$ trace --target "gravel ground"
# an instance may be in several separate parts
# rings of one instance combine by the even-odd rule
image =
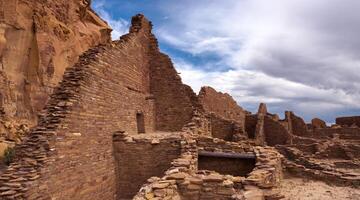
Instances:
[[[281,188],[281,192],[285,197],[286,200],[360,200],[360,188],[342,187],[332,186],[320,181],[308,180],[300,178],[288,177],[282,181]]]

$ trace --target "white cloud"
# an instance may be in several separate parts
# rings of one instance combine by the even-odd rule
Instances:
[[[98,0],[93,3],[93,7],[95,11],[99,14],[101,18],[105,20],[110,26],[113,30],[111,34],[113,40],[118,40],[120,37],[121,36],[127,33],[129,28],[129,22],[126,20],[121,18],[117,19],[116,19],[106,10],[105,5],[106,5],[105,0]]]
[[[224,72],[214,72],[197,69],[193,65],[182,60],[175,60],[175,65],[180,73],[184,83],[192,86],[195,92],[199,92],[201,86],[208,85],[213,87],[219,91],[230,93],[237,101],[241,105],[254,111],[254,110],[260,102],[266,102],[274,112],[280,113],[286,110],[297,110],[306,115],[306,119],[323,114],[335,112],[348,107],[360,109],[360,95],[349,94],[339,89],[331,89],[319,88],[296,82],[291,81],[281,78],[269,76],[261,72],[256,72],[249,70],[232,70]]]
[[[184,81],[192,86],[197,91],[201,85],[209,85],[235,96],[244,107],[261,102],[266,102],[277,108],[290,109],[306,114],[308,119],[317,112],[330,113],[354,110],[360,111],[360,56],[360,41],[358,37],[360,30],[360,14],[357,10],[360,6],[360,1],[350,0],[294,0],[290,1],[278,0],[226,0],[221,2],[213,0],[203,0],[195,1],[185,0],[180,4],[167,2],[165,14],[174,21],[169,21],[157,31],[160,40],[189,53],[199,55],[205,54],[210,52],[222,58],[221,63],[233,68],[226,72],[218,72],[214,66],[212,71],[204,71],[184,61],[175,61]]]

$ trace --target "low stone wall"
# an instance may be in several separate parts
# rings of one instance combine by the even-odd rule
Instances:
[[[239,199],[237,200],[260,198],[279,198],[280,194],[273,189],[279,182],[282,177],[281,156],[277,151],[270,147],[266,148],[262,147],[253,147],[247,143],[228,142],[220,139],[208,137],[190,137],[188,135],[184,137],[185,140],[181,142],[183,146],[188,146],[187,151],[183,151],[187,148],[182,148],[182,156],[178,159],[174,160],[170,169],[165,172],[165,176],[161,177],[155,177],[148,179],[148,183],[144,185],[134,199],[141,200],[156,198],[165,199],[178,199],[201,200],[216,199],[216,200]],[[204,150],[215,152],[231,152],[235,153],[246,152],[256,156],[256,162],[254,170],[250,173],[248,177],[234,176],[227,174],[220,174],[214,171],[204,170],[197,170],[198,152]],[[195,145],[197,140],[197,146]]]
[[[357,125],[355,126],[360,127],[360,116],[354,116],[350,117],[342,117],[336,118],[336,124],[343,126],[346,126],[351,127],[353,125]]]
[[[292,147],[286,146],[277,146],[277,148],[286,158],[283,162],[288,172],[294,175],[301,177],[307,176],[313,179],[320,180],[328,183],[337,185],[342,186],[347,186],[360,187],[360,176],[356,173],[352,173],[347,170],[340,170],[336,164],[341,165],[340,158],[334,159],[338,161],[331,165],[331,155],[326,155],[325,158],[328,161],[322,161],[322,159],[317,159],[317,157],[324,157],[318,152],[315,153],[315,156],[311,156],[304,154],[303,147],[297,147],[293,145]],[[347,163],[344,159],[341,163],[346,163],[348,169],[352,166],[348,164],[353,164],[354,169],[359,167],[353,162]],[[348,159],[345,153],[343,152],[342,158]],[[331,146],[329,150],[330,151],[324,150],[331,154],[330,150],[334,150]],[[337,156],[335,153],[335,157]]]
[[[338,135],[340,139],[353,139],[360,140],[360,128],[355,128],[348,127],[344,128],[321,128],[315,129],[311,131],[309,137],[314,138],[324,138],[322,139],[330,138],[334,138],[336,134],[337,135]]]
[[[180,134],[172,133],[144,135],[131,136],[125,133],[119,132],[115,132],[113,139],[114,154],[115,158],[116,174],[117,196],[118,199],[130,199],[137,193],[140,188],[150,177],[157,176],[162,176],[166,170],[170,168],[172,161],[180,156],[180,146],[181,136]]]
[[[211,132],[212,137],[222,139],[226,141],[236,141],[238,140],[247,138],[248,137],[244,134],[243,129],[240,124],[239,125],[236,121],[228,120],[214,114],[209,114],[210,118]]]

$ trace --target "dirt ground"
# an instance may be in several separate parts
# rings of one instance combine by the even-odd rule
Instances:
[[[286,200],[360,200],[360,188],[342,187],[332,186],[320,181],[308,180],[300,178],[291,177],[287,177],[282,181],[281,188],[281,192],[285,197]]]

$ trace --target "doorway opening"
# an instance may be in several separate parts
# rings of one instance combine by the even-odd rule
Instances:
[[[145,133],[145,125],[144,114],[142,113],[137,113],[136,115],[137,125],[137,129],[139,134],[141,133]]]

